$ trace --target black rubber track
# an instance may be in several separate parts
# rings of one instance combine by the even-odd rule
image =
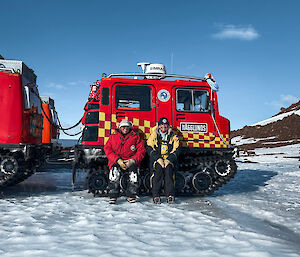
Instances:
[[[236,174],[237,166],[231,155],[225,156],[221,155],[201,156],[201,154],[193,154],[191,155],[186,155],[180,159],[178,171],[179,175],[177,177],[181,178],[180,185],[180,191],[177,190],[176,194],[185,196],[198,195],[202,196],[211,194],[229,181]],[[108,185],[108,169],[106,165],[101,164],[96,168],[87,169],[88,173],[86,179],[88,190],[94,195],[107,196],[107,186],[105,189],[104,185]],[[140,195],[148,195],[152,192],[149,186],[150,182],[148,181],[150,177],[149,170],[145,168],[140,170]],[[215,167],[216,163],[221,161],[226,167],[226,172],[219,175]],[[205,175],[199,175],[198,178],[208,178],[204,181],[198,181],[193,183],[193,178],[198,172]],[[182,188],[182,174],[185,179],[184,188]],[[121,194],[123,194],[125,190],[123,190],[121,185]],[[198,186],[195,188],[195,184]]]
[[[2,188],[15,185],[23,181],[33,174],[34,174],[36,170],[35,165],[34,166],[32,160],[25,161],[23,156],[22,154],[18,152],[13,153],[9,152],[11,153],[0,154],[0,163],[4,160],[8,158],[13,158],[17,163],[17,167],[16,171],[11,174],[4,174],[4,173],[0,171],[0,189],[2,186]]]

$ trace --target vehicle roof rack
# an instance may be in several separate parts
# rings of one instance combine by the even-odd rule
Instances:
[[[108,74],[108,78],[115,77],[127,76],[140,77],[151,77],[149,76],[157,77],[157,79],[163,79],[171,77],[172,78],[180,78],[187,79],[198,80],[204,82],[207,80],[204,78],[190,76],[171,74],[166,74],[148,73],[114,73],[109,75]]]
[[[2,72],[15,73],[17,73],[13,70],[15,69],[9,68],[4,68],[0,67],[0,71]]]

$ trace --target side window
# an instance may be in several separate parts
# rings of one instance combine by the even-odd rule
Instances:
[[[29,109],[31,108],[30,101],[30,90],[28,86],[24,86],[24,99],[25,97],[24,101],[25,105],[25,109]]]
[[[102,91],[102,105],[109,105],[109,88],[103,88]]]
[[[98,126],[88,126],[84,128],[83,132],[83,136],[82,141],[97,141],[98,139]]]
[[[54,109],[51,109],[52,120],[54,124],[57,124],[57,115]]]
[[[89,112],[86,114],[85,121],[86,124],[98,124],[99,122],[99,111],[91,111],[93,112]]]
[[[190,112],[207,112],[208,110],[208,100],[209,94],[207,90],[187,89],[177,89],[176,94],[176,107],[177,111]]]
[[[115,105],[117,109],[126,110],[151,111],[150,110],[152,109],[151,104],[152,100],[151,97],[151,88],[146,86],[135,86],[119,85],[117,86],[116,87],[116,92]]]
[[[208,111],[209,95],[208,91],[204,90],[193,90],[194,107],[194,111],[197,111],[204,112]]]
[[[49,102],[49,106],[52,118],[53,123],[56,124],[57,124],[57,114],[55,110],[53,98],[52,100],[50,97]]]
[[[36,87],[30,88],[28,86],[24,86],[24,95],[25,109],[31,109],[34,107],[36,108],[39,114],[41,114],[41,103],[38,95],[39,95],[38,91]]]
[[[191,111],[192,105],[192,91],[190,90],[180,89],[178,90],[177,91],[177,98],[176,107],[178,111]]]
[[[88,103],[87,109],[90,110],[99,109],[99,104],[90,103],[89,105]]]

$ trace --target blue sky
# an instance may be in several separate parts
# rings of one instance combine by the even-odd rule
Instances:
[[[295,0],[281,1],[247,1],[243,0],[229,1],[155,1],[62,1],[15,0],[2,2],[0,11],[1,15],[0,52],[6,59],[23,60],[27,65],[35,70],[41,95],[49,95],[55,99],[56,107],[60,118],[66,126],[75,124],[83,114],[83,108],[89,92],[89,85],[101,77],[101,73],[126,72],[136,72],[141,70],[135,64],[142,61],[165,64],[169,73],[199,76],[203,76],[207,73],[212,73],[220,86],[219,97],[220,113],[231,120],[231,129],[237,129],[265,119],[279,112],[280,107],[286,107],[299,100],[300,90],[299,62],[300,58],[300,1]],[[171,58],[172,54],[174,62],[171,71]]]

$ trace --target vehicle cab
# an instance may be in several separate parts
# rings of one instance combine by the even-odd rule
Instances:
[[[178,136],[183,147],[210,148],[227,148],[229,143],[229,137],[230,127],[229,120],[221,116],[219,112],[216,88],[207,83],[215,84],[211,75],[209,75],[205,78],[200,78],[176,75],[167,75],[163,65],[155,64],[148,64],[142,74],[137,73],[125,74],[112,74],[91,86],[91,91],[88,102],[85,107],[85,112],[83,120],[84,127],[81,145],[92,145],[103,146],[107,141],[111,133],[114,133],[118,123],[123,119],[129,119],[133,124],[134,129],[145,140],[149,137],[151,130],[157,123],[160,117],[167,117],[173,129]]]

